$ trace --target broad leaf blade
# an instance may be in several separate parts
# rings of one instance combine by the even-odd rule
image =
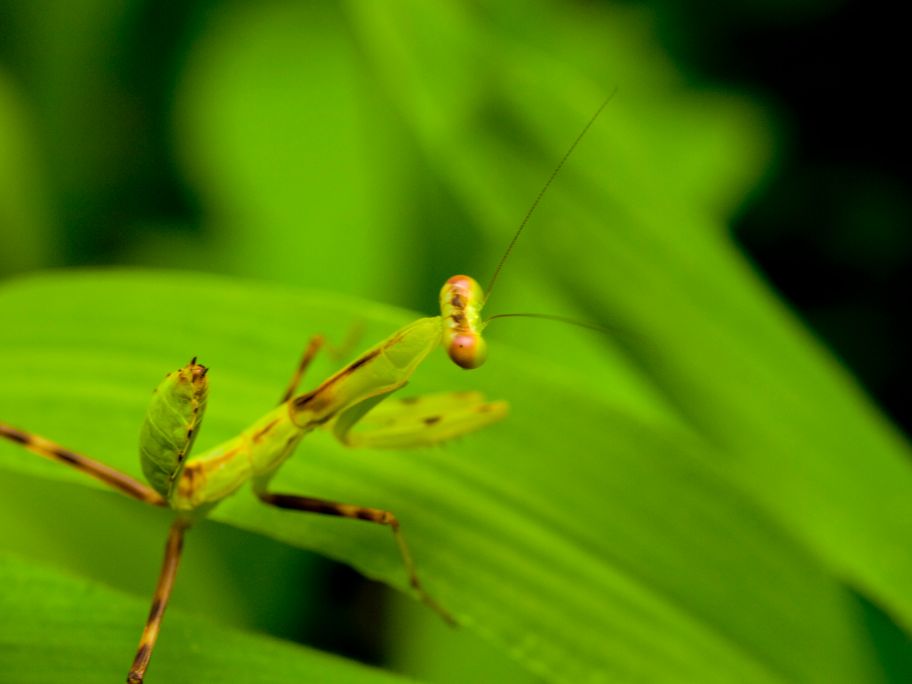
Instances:
[[[0,554],[0,616],[0,681],[21,684],[49,684],[53,682],[79,682],[83,684],[106,684],[125,680],[148,606],[141,600],[10,555]],[[329,655],[264,636],[228,629],[171,609],[147,676],[149,682],[194,683],[211,681],[268,684],[304,681],[356,684],[392,684],[407,680]]]
[[[587,118],[586,103],[593,108],[616,84],[618,92],[539,205],[495,297],[499,310],[577,312],[586,319],[626,333],[624,348],[640,383],[665,400],[673,413],[727,456],[719,465],[837,574],[912,632],[912,475],[909,444],[878,413],[847,373],[800,327],[741,257],[727,230],[733,210],[762,171],[770,136],[758,108],[729,95],[679,90],[680,75],[655,47],[643,23],[609,8],[565,8],[543,2],[519,12],[502,6],[483,21],[466,12],[460,24],[415,1],[397,16],[366,3],[349,3],[375,68],[419,143],[486,234],[505,243],[527,201],[514,199],[523,182],[532,194]],[[477,86],[472,59],[489,47],[485,37],[491,23],[510,27],[515,42],[498,54],[497,74],[509,86],[486,93]],[[587,355],[570,353],[561,360],[606,384],[611,380]],[[491,110],[508,123],[509,137],[490,126]],[[540,26],[544,23],[554,44],[543,50]],[[551,332],[528,336],[535,346],[554,338]],[[462,51],[469,57],[451,61],[446,55]],[[444,35],[449,51],[438,49]]]
[[[468,627],[493,640],[529,669],[553,681],[607,680],[626,681],[878,681],[880,676],[853,598],[788,536],[714,469],[714,449],[675,423],[633,413],[597,394],[580,392],[572,376],[495,345],[488,367],[465,374],[439,358],[415,375],[414,390],[477,388],[513,404],[508,421],[443,448],[400,452],[344,450],[323,433],[310,436],[276,479],[275,488],[391,509],[399,516],[429,588]],[[88,273],[39,277],[8,284],[0,293],[7,325],[0,335],[0,413],[6,421],[28,427],[136,474],[135,435],[151,387],[160,375],[196,353],[211,369],[210,410],[199,448],[236,433],[275,402],[308,334],[319,331],[340,340],[355,321],[366,325],[367,346],[408,320],[399,313],[368,304],[209,277],[168,274]],[[214,518],[331,555],[402,588],[406,580],[391,540],[384,530],[357,522],[302,515],[265,508],[245,490],[215,509]],[[0,464],[46,476],[79,480],[76,474],[1,444]]]

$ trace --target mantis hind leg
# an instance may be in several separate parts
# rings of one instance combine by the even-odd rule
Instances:
[[[363,324],[355,324],[351,329],[342,344],[338,346],[327,345],[325,339],[322,335],[316,335],[311,338],[285,391],[278,402],[281,405],[293,397],[297,392],[301,381],[307,369],[321,348],[325,346],[330,357],[334,360],[340,360],[356,344],[363,332]]]
[[[311,338],[285,391],[282,395],[278,403],[280,405],[286,402],[297,393],[298,388],[306,370],[315,357],[324,343],[324,339],[322,335],[316,335]]]
[[[189,526],[189,521],[179,518],[172,523],[166,544],[163,564],[156,587],[146,625],[142,634],[136,655],[126,680],[128,684],[142,684],[152,653],[157,640],[162,619],[170,597],[177,571],[182,550],[184,533]]]
[[[154,505],[163,506],[167,503],[155,490],[127,475],[98,461],[65,448],[43,437],[20,430],[0,422],[0,437],[4,438],[21,445],[32,452],[81,471],[117,490],[139,500]]]
[[[455,626],[457,623],[451,614],[426,592],[418,577],[413,559],[401,531],[399,521],[392,512],[380,509],[341,503],[315,498],[286,494],[258,491],[257,496],[266,504],[285,509],[361,520],[387,526],[391,529],[408,575],[410,585],[422,602],[436,612],[449,624]]]
[[[479,391],[437,393],[399,399],[387,399],[381,396],[365,401],[340,415],[333,425],[334,435],[347,446],[377,448],[405,448],[432,445],[457,438],[485,427],[504,418],[508,411],[508,404],[503,401],[489,402]]]
[[[355,350],[364,335],[365,329],[365,325],[363,321],[355,321],[349,328],[345,336],[341,342],[337,344],[328,343],[327,348],[327,352],[331,360],[335,363],[343,363]]]

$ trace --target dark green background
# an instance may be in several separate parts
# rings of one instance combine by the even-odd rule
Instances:
[[[113,2],[86,0],[72,3],[0,3],[0,274],[6,277],[49,267],[116,265],[203,271],[326,290],[432,313],[439,282],[456,271],[489,275],[512,231],[554,164],[606,93],[619,92],[596,127],[640,165],[624,167],[586,138],[528,229],[491,305],[499,310],[545,310],[596,320],[612,328],[646,376],[662,375],[662,345],[696,345],[700,341],[659,335],[612,297],[562,275],[575,255],[589,253],[598,268],[625,274],[624,259],[572,230],[579,199],[596,195],[584,169],[625,197],[600,214],[605,231],[642,211],[661,215],[674,232],[677,206],[687,206],[734,235],[756,264],[899,421],[910,419],[902,379],[908,376],[908,339],[899,336],[912,244],[903,160],[908,146],[897,86],[896,26],[872,7],[849,3],[741,3],[737,11],[707,3],[452,3],[433,8],[396,2],[385,23],[358,3]],[[353,572],[263,538],[212,523],[206,542],[244,604],[229,620],[443,681],[467,676],[445,666],[447,648],[434,660],[436,624]],[[547,338],[546,357],[592,353],[582,331],[539,332],[503,322],[497,336],[535,348]],[[490,681],[521,675],[486,645],[461,635]],[[106,515],[91,495],[52,483],[75,511],[68,524]],[[675,378],[664,389],[673,404],[698,426],[708,419]],[[867,606],[887,652],[904,652],[904,638],[874,606]],[[415,619],[427,625],[428,644],[401,642],[377,629],[379,613],[392,634]],[[11,501],[40,498],[48,484],[13,474]],[[84,574],[142,594],[101,562]],[[421,64],[394,37],[399,30],[420,46]],[[37,549],[35,556],[66,567],[69,562]],[[695,256],[694,268],[715,269]]]

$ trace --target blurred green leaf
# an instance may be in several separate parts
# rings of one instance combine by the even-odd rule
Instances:
[[[104,493],[72,482],[55,481],[10,471],[0,476],[0,520],[16,521],[6,526],[0,540],[0,553],[10,553],[96,581],[149,602],[159,572],[164,541],[170,524],[171,513],[162,509],[135,505],[134,501],[112,491]],[[302,615],[297,606],[313,603],[312,593],[319,584],[320,574],[312,567],[319,558],[302,550],[207,519],[194,527],[184,553],[179,581],[172,598],[172,606],[222,625],[267,632],[283,638],[300,639],[307,626],[327,617],[320,609]]]
[[[347,452],[322,434],[310,436],[278,480],[284,488],[391,508],[402,518],[429,587],[474,630],[529,671],[552,681],[910,681],[909,638],[858,593],[912,629],[912,480],[908,446],[765,289],[725,235],[727,225],[770,161],[770,134],[762,112],[735,96],[694,91],[653,39],[657,17],[636,6],[532,1],[496,4],[351,1],[338,5],[279,1],[261,4],[203,3],[190,12],[187,55],[162,55],[165,73],[178,64],[175,132],[186,178],[200,196],[206,223],[196,234],[161,231],[130,246],[131,261],[239,273],[391,301],[429,303],[450,268],[486,277],[544,179],[598,103],[617,86],[617,95],[548,192],[490,300],[494,311],[549,311],[601,322],[617,336],[600,336],[533,321],[498,322],[489,333],[518,347],[493,346],[490,366],[467,375],[433,359],[410,390],[479,387],[514,404],[508,422],[443,449],[398,453]],[[351,327],[366,322],[365,345],[390,334],[406,315],[358,301],[190,276],[89,274],[22,281],[0,290],[0,416],[138,473],[134,440],[148,394],[161,375],[198,353],[213,369],[213,400],[200,447],[236,432],[273,404],[307,336],[318,331],[342,341]],[[52,169],[83,239],[102,243],[100,224],[85,219],[86,192],[121,193],[132,109],[101,66],[143,54],[138,17],[99,0],[89,9],[18,9],[37,39],[29,55],[52,142],[66,141]],[[218,521],[331,555],[401,588],[403,571],[386,533],[352,521],[322,520],[264,509],[245,492],[215,510]],[[15,161],[23,115],[0,81],[0,136],[12,143],[10,161],[0,151],[1,211],[30,207]],[[21,470],[0,516],[17,524],[17,502],[47,477],[87,484],[80,476],[0,444],[0,466]],[[419,648],[415,669],[428,672],[466,653],[459,638],[430,638],[416,625],[396,636],[396,648]],[[20,269],[48,248],[28,233],[1,255]],[[81,559],[72,568],[97,580],[107,573]],[[85,96],[103,103],[100,117],[79,106]],[[333,370],[324,359],[313,376]]]
[[[0,66],[0,242],[4,246],[0,251],[0,274],[21,271],[41,265],[48,257],[50,250],[50,222],[44,202],[45,198],[39,171],[40,165],[35,133],[30,124],[27,109],[21,94],[4,69]]]
[[[182,75],[175,110],[177,142],[187,177],[209,207],[210,241],[207,263],[240,274],[364,295],[384,284],[386,299],[396,299],[412,286],[404,276],[416,259],[414,241],[396,227],[410,211],[401,191],[407,184],[396,127],[379,103],[361,65],[358,50],[347,31],[343,11],[334,3],[279,3],[220,6]]]
[[[13,556],[0,554],[0,615],[0,681],[21,684],[46,684],[63,681],[89,684],[122,681],[130,665],[148,606],[146,602]],[[148,673],[148,681],[178,684],[203,681],[246,682],[257,684],[302,681],[376,684],[402,682],[406,680],[334,657],[264,636],[232,630],[171,610]]]
[[[428,587],[466,626],[498,645],[528,669],[552,681],[851,682],[884,680],[855,597],[721,474],[719,451],[676,422],[618,404],[609,393],[581,391],[575,374],[495,343],[487,366],[470,374],[451,366],[440,355],[418,373],[410,390],[478,388],[512,403],[512,414],[504,423],[443,448],[398,453],[345,450],[323,433],[310,436],[276,478],[277,489],[389,508],[400,517]],[[150,389],[161,375],[196,353],[211,369],[211,399],[199,448],[234,434],[274,403],[309,333],[320,331],[339,341],[356,321],[366,325],[365,345],[391,333],[405,315],[370,303],[203,276],[98,272],[41,276],[7,284],[0,292],[6,325],[0,333],[0,417],[137,474],[136,433]],[[401,564],[387,532],[359,522],[299,515],[263,507],[245,490],[214,510],[215,519],[339,558],[402,589],[406,584]],[[2,467],[76,482],[81,476],[2,443]],[[333,367],[324,359],[311,382]]]
[[[586,353],[560,353],[560,363],[583,370],[589,380],[609,384],[616,367],[632,367],[627,395],[648,399],[713,445],[718,453],[706,454],[841,577],[912,631],[912,472],[908,444],[877,412],[848,375],[801,328],[761,283],[725,233],[729,217],[768,160],[769,135],[757,110],[734,97],[686,91],[680,77],[649,38],[646,16],[613,8],[534,3],[535,10],[498,7],[483,18],[466,13],[458,29],[447,25],[447,16],[420,2],[401,3],[398,15],[355,0],[349,4],[374,66],[429,157],[434,158],[485,234],[509,240],[513,200],[520,182],[535,190],[542,168],[553,166],[595,106],[616,84],[618,92],[538,209],[491,301],[500,310],[569,310],[616,331],[623,353],[608,373]],[[472,79],[474,58],[489,51],[481,37],[493,27],[511,29],[509,47],[498,51],[483,106],[457,105],[449,85]],[[439,78],[438,31],[470,56],[448,62],[447,79]],[[535,328],[528,345],[563,350],[554,334]],[[492,110],[505,124],[500,132],[490,124]]]

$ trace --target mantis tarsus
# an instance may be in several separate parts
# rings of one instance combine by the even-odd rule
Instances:
[[[270,480],[305,435],[316,428],[330,429],[341,443],[352,447],[405,448],[439,443],[476,431],[504,418],[509,407],[502,401],[489,401],[478,392],[442,393],[396,400],[388,397],[406,384],[419,365],[436,348],[444,344],[453,362],[465,369],[478,368],[486,359],[486,345],[480,333],[485,325],[479,313],[486,299],[478,282],[466,275],[450,277],[440,292],[441,315],[412,322],[363,353],[312,390],[298,392],[304,373],[323,345],[322,336],[312,337],[277,406],[236,436],[200,454],[189,457],[206,408],[208,369],[193,358],[187,365],[167,375],[154,392],[140,434],[140,458],[148,485],[89,457],[74,452],[47,439],[0,422],[0,435],[38,454],[77,469],[146,504],[171,508],[176,514],[166,542],[164,559],[148,617],[126,682],[143,682],[176,576],[185,532],[194,522],[249,481],[261,502],[279,508],[363,520],[391,528],[412,588],[417,597],[452,625],[456,620],[424,590],[395,514],[386,510],[273,491],[269,487]],[[490,281],[489,293],[525,224],[554,177],[611,97],[607,98],[588,122],[552,173],[516,231]]]

